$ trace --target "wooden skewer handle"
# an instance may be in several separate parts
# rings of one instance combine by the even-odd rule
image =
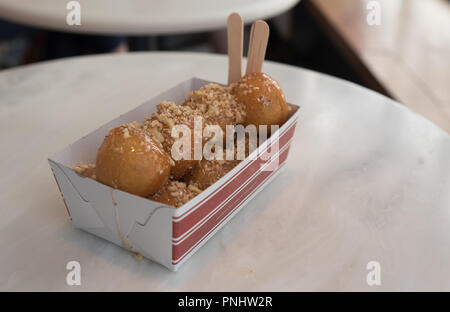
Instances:
[[[261,20],[257,20],[252,26],[250,37],[248,55],[246,71],[246,75],[255,72],[261,72],[264,60],[268,42],[269,34],[269,27],[267,23]]]
[[[228,50],[229,65],[228,78],[228,82],[229,84],[237,81],[241,79],[242,75],[242,65],[243,43],[243,21],[241,17],[238,13],[233,13],[228,17],[227,24]]]
[[[250,35],[248,48],[247,55],[247,59],[246,70],[245,75],[249,74],[252,66],[251,65],[252,60],[251,60],[250,56],[254,54],[252,53],[253,45],[253,41],[254,33],[255,23],[253,23],[250,30]]]

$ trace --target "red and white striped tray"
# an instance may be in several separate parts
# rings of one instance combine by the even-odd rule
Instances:
[[[287,159],[291,141],[295,131],[299,107],[291,104],[291,115],[284,124],[244,160],[225,176],[182,207],[175,208],[124,192],[114,189],[78,174],[72,168],[80,164],[94,163],[97,151],[109,128],[132,121],[141,121],[156,110],[156,105],[165,100],[181,103],[189,91],[197,89],[211,81],[192,78],[176,86],[101,127],[48,159],[73,225],[159,263],[175,271],[229,220],[268,183],[279,173]]]

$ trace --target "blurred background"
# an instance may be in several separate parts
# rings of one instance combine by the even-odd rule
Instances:
[[[424,116],[450,133],[450,2],[446,0],[328,0],[278,1],[287,3],[278,9],[274,0],[242,0],[253,3],[253,12],[264,7],[275,12],[266,14],[271,31],[266,59],[314,70],[342,78],[369,88],[395,99]],[[87,33],[57,28],[46,22],[52,19],[51,13],[44,10],[53,0],[32,1],[22,0],[0,0],[0,69],[7,69],[22,65],[66,57],[102,53],[125,53],[131,51],[192,51],[214,53],[226,53],[226,31],[213,25],[206,17],[203,28],[197,25],[182,31],[150,31],[148,35],[143,31],[120,31],[120,21],[108,30],[106,26],[89,29]],[[244,56],[247,49],[250,25],[246,25]],[[160,5],[175,5],[175,0],[155,1]],[[90,5],[100,10],[100,0],[93,0]],[[201,14],[201,9],[194,6],[197,1],[192,1],[194,10]],[[129,16],[124,21],[128,20],[133,20],[135,16]],[[210,6],[219,2],[210,1]],[[122,11],[118,7],[114,12]]]

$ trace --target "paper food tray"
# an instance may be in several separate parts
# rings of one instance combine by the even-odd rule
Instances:
[[[197,89],[212,82],[195,78],[183,82],[106,124],[52,156],[49,162],[74,227],[82,229],[163,265],[171,270],[175,271],[199,248],[267,184],[272,180],[286,162],[292,137],[295,130],[299,107],[291,104],[290,118],[265,142],[231,171],[214,184],[180,208],[175,208],[115,189],[83,176],[72,169],[78,165],[95,163],[97,151],[109,129],[125,123],[136,121],[140,122],[156,111],[156,106],[162,101],[172,101],[179,104],[185,99],[189,91]],[[266,161],[262,156],[268,149],[270,145],[277,142],[280,150]],[[268,165],[278,162],[279,165],[274,168]]]

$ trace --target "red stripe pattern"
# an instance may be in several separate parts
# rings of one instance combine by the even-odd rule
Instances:
[[[294,135],[296,123],[294,122],[292,126],[279,137],[279,149],[281,153],[272,159],[266,160],[260,156],[225,182],[225,186],[217,192],[212,194],[197,206],[193,207],[187,212],[180,217],[173,219],[173,236],[174,240],[172,246],[172,264],[175,265],[181,261],[216,228],[248,198],[268,179],[277,171],[286,160],[289,152],[289,145],[284,151],[283,148],[290,140]],[[279,165],[275,170],[261,171],[261,167],[277,160]],[[182,219],[190,210],[192,212]],[[217,207],[218,209],[208,216]],[[185,238],[181,239],[182,236],[186,236]],[[179,243],[175,242],[180,239]]]

